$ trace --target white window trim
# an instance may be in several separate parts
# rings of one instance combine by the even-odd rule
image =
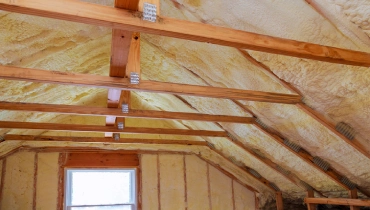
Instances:
[[[65,194],[64,205],[66,210],[70,210],[71,208],[72,207],[80,207],[107,206],[115,206],[120,205],[124,206],[125,205],[134,207],[131,209],[135,210],[137,209],[137,205],[138,197],[136,193],[137,189],[137,176],[136,178],[137,173],[137,169],[135,168],[82,168],[65,168],[64,172],[65,174]],[[130,190],[131,196],[131,197],[135,199],[132,202],[123,204],[99,205],[83,205],[85,206],[78,205],[72,206],[71,204],[71,178],[72,172],[77,172],[79,171],[89,171],[106,172],[121,171],[125,171],[130,172],[131,180],[131,186],[135,186]]]

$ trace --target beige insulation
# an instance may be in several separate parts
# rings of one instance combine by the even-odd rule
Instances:
[[[58,163],[59,153],[54,152],[52,153],[38,153],[38,158],[37,176],[36,181],[37,179],[36,192],[36,210],[51,210],[57,208],[58,188],[58,179],[59,167]]]
[[[356,1],[332,0],[321,1],[319,5],[327,5],[325,17],[320,14],[304,0],[291,1],[287,0],[276,1],[270,0],[236,0],[232,2],[221,0],[208,1],[200,0],[161,0],[161,14],[165,16],[228,27],[269,35],[339,47],[370,52],[370,46],[365,44],[369,33],[369,5],[367,0]],[[0,11],[0,65],[6,65],[91,74],[108,75],[111,40],[111,29],[11,13]],[[293,93],[279,84],[278,80],[267,75],[263,71],[246,60],[236,49],[143,34],[141,44],[141,63],[142,75],[144,79],[161,81],[286,93]],[[271,68],[274,73],[300,90],[305,97],[305,102],[335,124],[343,121],[355,128],[357,138],[369,151],[370,113],[370,73],[369,68],[326,63],[250,51],[251,55]],[[370,188],[370,159],[348,146],[345,142],[295,106],[243,101],[244,105],[252,110],[263,122],[277,130],[292,141],[300,144],[313,155],[321,157],[350,179],[365,188]],[[107,97],[107,90],[103,89],[9,81],[0,80],[0,100],[9,101],[60,104],[75,104],[89,106],[106,107]],[[344,190],[324,174],[314,168],[252,126],[222,123],[222,125],[246,145],[259,150],[268,158],[297,175],[302,180],[322,191],[339,191]],[[274,196],[271,190],[243,172],[239,168],[208,149],[200,147],[126,144],[122,145],[111,145],[95,143],[47,142],[28,142],[13,141],[0,144],[0,156],[22,145],[32,147],[54,146],[58,147],[69,146],[111,149],[128,149],[182,151],[199,154],[202,158],[220,165],[241,180],[258,189],[261,193],[261,203]],[[138,109],[195,112],[241,116],[251,116],[230,100],[183,96],[179,98],[165,94],[141,93],[132,93],[132,107]],[[290,197],[302,197],[304,191],[253,157],[232,145],[225,139],[208,138],[226,155],[231,156],[258,171],[263,176],[274,182]],[[86,117],[41,113],[0,111],[0,120],[105,125],[105,117]],[[183,121],[165,121],[129,119],[126,124],[132,126],[191,129],[222,130],[218,126],[212,123]],[[16,134],[84,136],[104,136],[100,133],[78,133],[35,130],[10,130],[0,129],[0,135],[7,132]],[[155,135],[120,135],[124,137],[204,140],[199,137],[194,137]],[[88,0],[92,2],[113,5],[113,1]],[[153,160],[143,158],[144,162]]]
[[[8,209],[17,210],[32,209],[33,203],[34,181],[34,164],[35,152],[20,152],[8,157],[6,160],[6,171],[4,179],[4,185],[2,191],[1,209]]]
[[[158,155],[147,154],[143,154],[140,161],[141,173],[142,179],[141,177],[142,195],[142,208],[146,210],[158,210],[159,208],[159,202],[158,197],[159,199],[158,190],[158,169],[157,165],[158,161]]]
[[[160,209],[167,210],[177,209],[181,210],[186,208],[185,191],[185,182],[184,173],[185,175],[183,160],[183,155],[164,154],[160,154],[158,158],[159,158],[159,169],[160,189]]]
[[[235,210],[255,210],[256,208],[256,203],[255,194],[252,192],[248,190],[237,182],[235,181],[233,181],[233,192],[234,196]]]
[[[208,182],[207,163],[203,161],[194,155],[185,155],[186,178],[187,202],[187,210],[196,210],[200,209],[205,210],[210,210],[209,193]]]
[[[232,183],[232,179],[231,179],[212,166],[209,166],[209,176],[211,200],[211,204],[212,210],[233,210],[233,202]]]

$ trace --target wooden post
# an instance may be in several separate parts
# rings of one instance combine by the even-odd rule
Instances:
[[[308,210],[316,210],[316,204],[307,203],[309,204],[307,204]],[[314,198],[314,194],[313,190],[308,190],[307,193],[307,197],[310,198]]]
[[[283,207],[283,201],[282,192],[280,191],[278,192],[276,192],[276,202],[277,210],[281,210],[285,209]]]
[[[352,189],[348,191],[349,193],[349,198],[353,199],[357,199],[358,198],[357,189],[357,188],[353,189]],[[359,206],[350,206],[350,210],[359,210]]]

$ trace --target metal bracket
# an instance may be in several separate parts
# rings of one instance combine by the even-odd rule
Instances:
[[[119,141],[120,139],[120,134],[118,133],[114,133],[113,136],[115,141]]]
[[[131,72],[130,75],[130,83],[133,84],[139,84],[140,78],[139,74],[136,72]]]
[[[122,104],[122,113],[129,113],[129,105],[127,104]]]
[[[124,128],[124,123],[123,122],[119,122],[117,123],[117,127],[119,130],[123,130]]]
[[[152,22],[156,22],[156,17],[157,17],[156,13],[157,9],[157,6],[154,4],[146,3],[145,1],[143,11],[143,20],[144,20]]]
[[[315,156],[313,159],[313,162],[318,166],[323,169],[323,170],[328,171],[329,167],[330,169],[330,164],[319,157]]]

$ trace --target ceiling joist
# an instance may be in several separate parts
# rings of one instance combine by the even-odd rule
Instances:
[[[44,136],[22,135],[17,135],[7,134],[3,137],[5,141],[12,141],[16,140],[27,141],[61,141],[82,142],[91,143],[95,142],[104,143],[132,143],[155,144],[171,144],[190,145],[207,146],[207,143],[205,141],[183,140],[161,139],[143,139],[123,138],[116,140],[111,137],[84,137],[62,136]]]
[[[297,95],[245,90],[229,88],[213,87],[172,83],[149,81],[140,80],[140,84],[131,84],[128,78],[123,78],[112,77],[84,74],[76,74],[64,72],[30,69],[6,66],[0,66],[0,78],[11,80],[27,81],[31,82],[50,83],[68,85],[76,85],[100,88],[112,88],[116,89],[137,91],[161,93],[175,94],[205,97],[219,98],[241,100],[261,101],[262,102],[281,103],[294,104],[300,102],[301,96]]]
[[[90,132],[104,132],[120,133],[143,134],[152,134],[175,135],[203,136],[214,137],[227,137],[227,133],[222,131],[195,130],[177,129],[148,128],[134,127],[126,127],[123,129],[119,129],[114,126],[85,125],[71,124],[66,124],[44,123],[24,122],[4,121],[0,121],[0,128],[17,129],[29,129],[42,130],[65,131]]]
[[[112,108],[92,107],[72,105],[64,105],[44,104],[28,103],[6,102],[0,102],[0,110],[22,111],[41,112],[45,112],[65,114],[81,115],[102,116],[110,116],[121,117],[138,118],[157,119],[178,120],[182,120],[216,122],[221,122],[236,123],[249,124],[254,122],[254,118],[250,117],[231,116],[221,115],[213,115],[197,113],[169,112],[164,111],[144,110],[138,110],[130,109],[128,113],[122,112],[122,110]]]
[[[0,0],[0,9],[7,11],[58,19],[102,26],[131,31],[147,33],[209,43],[239,48],[298,57],[319,60],[329,62],[353,65],[366,66],[370,66],[370,54],[361,52],[331,47],[285,39],[252,33],[243,31],[187,21],[161,17],[154,23],[141,20],[142,13],[99,5],[73,0],[56,1],[40,0],[20,0],[14,1],[4,0]]]

